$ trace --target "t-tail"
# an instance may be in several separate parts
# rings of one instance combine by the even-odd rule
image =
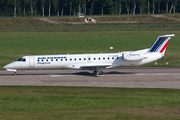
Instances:
[[[167,35],[159,36],[157,39],[148,51],[148,53],[154,53],[152,52],[156,53],[159,53],[163,55],[164,55],[169,41],[171,37],[176,36],[173,34],[169,34],[171,35]]]

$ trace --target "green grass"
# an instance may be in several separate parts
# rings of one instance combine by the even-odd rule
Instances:
[[[86,16],[83,18],[81,18],[76,16],[66,17],[68,16],[60,17],[53,17],[55,16],[49,17],[36,16],[30,17],[0,17],[0,25],[38,25],[36,24],[40,25],[49,24],[53,25],[54,24],[47,21],[40,20],[39,18],[42,18],[49,19],[56,22],[60,24],[62,23],[71,22],[84,22],[84,19],[88,17],[93,18],[97,20],[97,22],[110,21],[119,21],[120,17],[119,15],[94,15],[92,16]],[[137,21],[143,23],[145,22],[150,23],[179,23],[179,21],[174,20],[166,18],[167,17],[171,18],[175,18],[180,19],[179,14],[159,14],[164,16],[164,18],[158,17],[154,17],[150,15],[146,14],[138,14],[134,15],[130,14],[131,15],[123,14],[121,16],[121,21],[127,21],[128,17],[130,21]]]
[[[138,50],[147,48],[151,46],[159,35],[170,34],[174,33],[176,36],[171,38],[166,51],[166,56],[158,61],[158,66],[166,66],[164,62],[169,62],[169,66],[180,66],[180,54],[179,56],[180,48],[180,36],[178,31],[158,31],[160,32],[154,31],[113,31],[105,32],[107,31],[101,32],[103,31],[93,32],[88,31],[86,32],[75,32],[75,35],[72,35],[72,32],[0,32],[0,69],[6,64],[16,60],[21,57],[27,55],[37,55],[60,54],[64,54],[71,53],[69,54],[90,53],[101,53],[99,52],[107,53]],[[153,63],[144,66],[152,66],[155,64]],[[111,47],[115,48],[112,50],[108,49]]]
[[[168,17],[172,17],[173,18],[180,19],[180,14],[170,14],[166,16]]]
[[[34,119],[42,120],[57,119],[75,119],[73,120],[86,119],[123,119],[144,120],[155,119],[159,120],[166,119],[180,119],[180,110],[179,112],[180,104],[180,90],[170,89],[145,89],[113,88],[97,88],[75,87],[14,87],[4,87],[0,86],[0,118],[8,120]]]
[[[47,22],[42,21],[38,19],[36,18],[38,17],[15,17],[17,18],[11,17],[0,17],[0,25],[35,25],[40,24],[38,25],[46,24],[50,24]]]
[[[106,23],[99,23],[97,24],[67,24],[49,25],[44,24],[30,25],[13,25],[15,24],[9,25],[0,25],[0,32],[65,32],[70,31],[74,32],[83,31],[175,31],[180,30],[180,24],[178,23],[173,24],[165,23],[160,23],[156,24],[152,23],[134,23],[130,24],[124,23],[120,24],[118,23],[112,24],[114,23],[110,23],[104,24]]]

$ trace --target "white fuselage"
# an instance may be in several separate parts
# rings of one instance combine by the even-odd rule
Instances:
[[[160,54],[152,53],[148,53],[146,54],[147,58],[139,60],[129,61],[123,59],[122,54],[126,52],[122,52],[118,53],[111,53],[91,54],[84,54],[64,55],[50,55],[30,56],[25,56],[21,58],[26,59],[23,61],[16,61],[9,64],[4,67],[5,68],[13,71],[14,68],[14,70],[29,69],[36,69],[55,68],[63,68],[82,69],[86,69],[93,70],[95,67],[96,66],[100,68],[108,68],[120,66],[129,66],[140,65],[148,63],[156,60],[161,58],[163,56]],[[147,49],[143,50],[145,51],[149,50]]]

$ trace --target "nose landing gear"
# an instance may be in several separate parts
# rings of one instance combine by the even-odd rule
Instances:
[[[17,72],[14,72],[15,77],[17,74]]]

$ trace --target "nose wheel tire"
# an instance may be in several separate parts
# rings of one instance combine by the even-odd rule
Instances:
[[[15,77],[17,74],[17,72],[14,72]]]

